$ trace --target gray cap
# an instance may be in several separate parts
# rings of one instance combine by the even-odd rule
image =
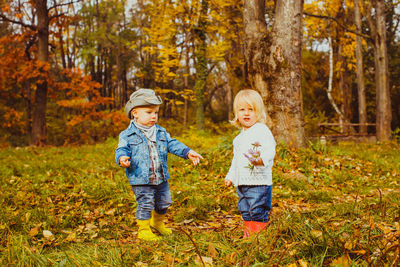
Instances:
[[[156,95],[154,91],[155,90],[149,89],[141,88],[131,94],[130,97],[129,101],[126,103],[125,107],[125,111],[128,117],[131,118],[130,114],[132,109],[136,107],[142,106],[157,105],[161,105],[162,103],[161,97]]]

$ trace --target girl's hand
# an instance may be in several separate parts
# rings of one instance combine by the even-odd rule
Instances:
[[[120,166],[126,168],[130,167],[130,157],[126,156],[121,156],[119,159]]]
[[[200,162],[200,159],[204,159],[201,155],[196,152],[192,150],[190,150],[187,156],[191,161],[192,159],[193,164],[196,165]]]
[[[249,161],[255,166],[264,166],[263,160],[260,158],[253,158]]]
[[[225,180],[225,186],[229,187],[230,186],[232,185],[232,182],[229,180]]]

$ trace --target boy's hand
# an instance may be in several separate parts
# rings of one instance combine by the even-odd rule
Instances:
[[[225,186],[229,187],[230,186],[232,185],[232,182],[229,180],[225,180]]]
[[[201,155],[196,152],[192,150],[190,150],[187,156],[191,161],[192,159],[193,164],[196,165],[200,162],[200,159],[204,159]]]
[[[130,157],[126,156],[121,156],[119,159],[120,166],[126,168],[130,167]]]

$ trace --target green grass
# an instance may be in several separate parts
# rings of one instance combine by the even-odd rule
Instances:
[[[280,265],[300,266],[306,262],[311,266],[366,266],[370,265],[389,266],[399,264],[400,207],[399,180],[400,161],[399,144],[359,144],[345,143],[327,147],[317,143],[297,151],[279,144],[274,169],[273,212],[270,227],[256,237],[242,241],[242,222],[236,206],[237,198],[235,190],[224,186],[223,179],[229,167],[232,155],[232,140],[237,132],[227,127],[199,134],[193,129],[187,131],[180,129],[178,139],[194,148],[206,158],[199,166],[193,167],[189,161],[170,155],[169,162],[171,178],[170,183],[174,203],[167,217],[167,224],[175,229],[174,234],[157,243],[140,242],[136,237],[135,209],[136,204],[123,170],[114,163],[114,150],[118,142],[113,138],[102,144],[76,147],[12,148],[0,150],[0,265],[47,266],[193,266],[202,265],[199,254],[203,257],[204,261],[215,266],[265,266]]]

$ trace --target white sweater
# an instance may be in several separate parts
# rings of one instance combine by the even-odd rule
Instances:
[[[268,127],[264,124],[260,123],[253,124],[253,126],[246,130],[242,130],[239,135],[237,135],[233,141],[233,150],[234,154],[229,171],[225,178],[226,180],[230,180],[234,186],[245,185],[272,185],[272,171],[273,161],[275,154],[275,150],[276,144],[272,134]],[[251,154],[259,154],[265,166],[256,166],[252,165],[247,157],[251,156]]]

